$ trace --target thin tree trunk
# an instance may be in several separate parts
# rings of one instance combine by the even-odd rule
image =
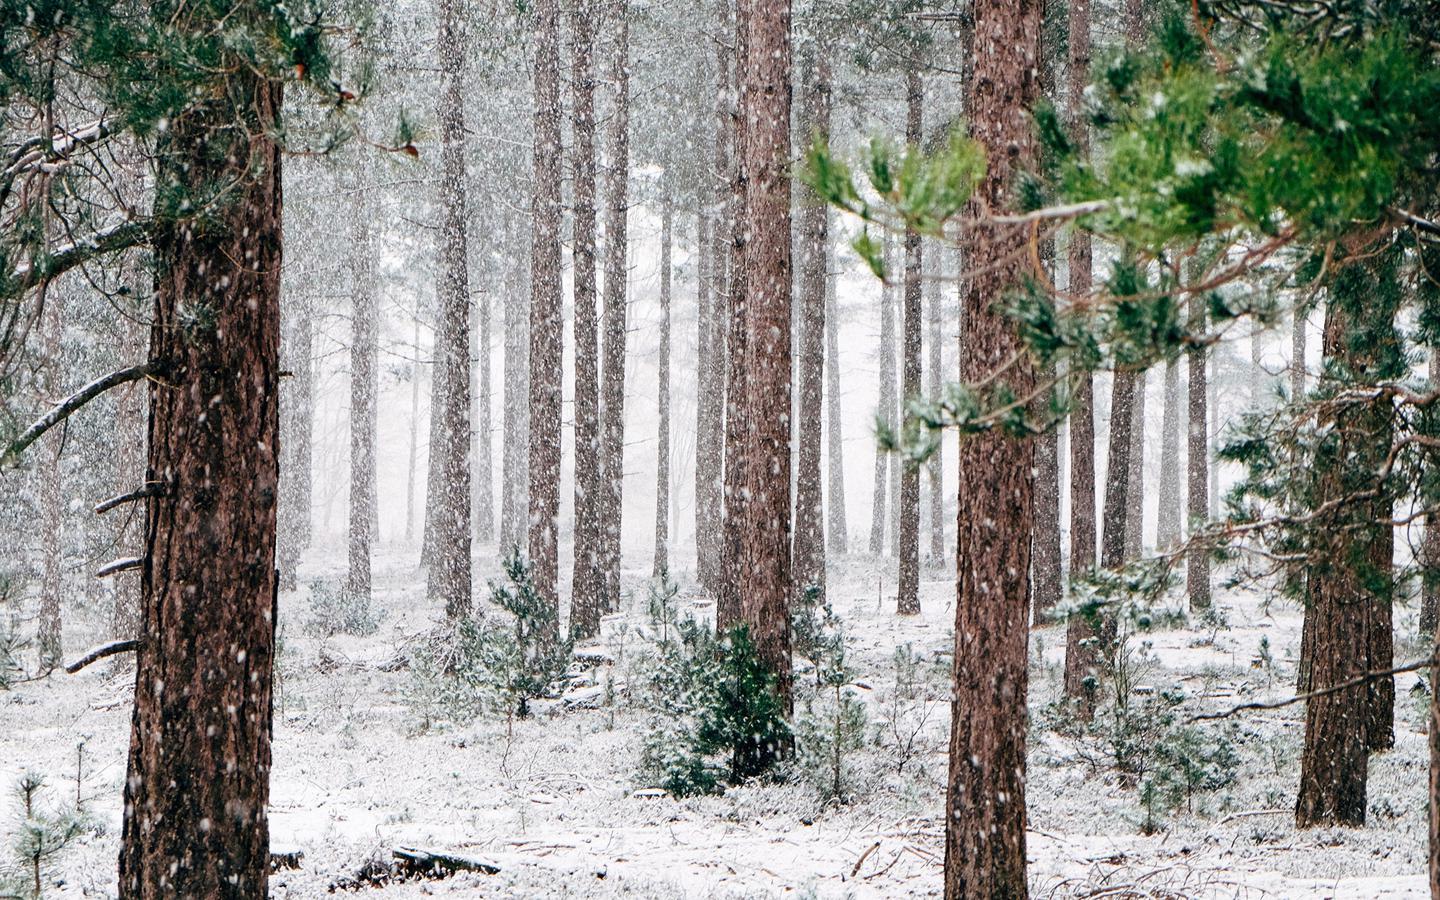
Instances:
[[[596,281],[596,181],[593,47],[595,24],[594,0],[580,0],[571,12],[572,34],[572,132],[571,165],[574,176],[573,196],[574,388],[574,561],[571,592],[571,628],[579,638],[596,636],[603,605],[601,478],[599,341]]]
[[[714,237],[716,218],[702,209],[697,215],[697,344],[696,367],[697,401],[695,480],[695,532],[697,575],[702,587],[713,595],[719,583],[719,539],[722,517],[720,488],[723,441],[723,299],[717,285],[718,263]]]
[[[942,300],[940,263],[936,261],[931,264],[934,271],[931,279],[927,284],[928,297],[926,304],[929,321],[929,351],[927,392],[932,398],[940,396],[944,382],[942,340]],[[930,492],[930,558],[935,565],[942,565],[946,559],[944,486],[943,469],[943,436],[928,464],[928,477]]]
[[[123,386],[117,395],[115,426],[116,495],[134,491],[145,482],[145,430],[146,398],[144,381]],[[140,631],[139,573],[119,573],[111,577],[113,583],[112,639],[138,638]],[[132,555],[138,551],[142,540],[141,515],[137,508],[108,513],[117,517],[114,538],[117,555]],[[131,307],[125,311],[121,349],[127,359],[137,359],[146,348],[140,309]],[[126,263],[126,282],[134,288],[138,288],[138,265]],[[282,477],[280,504],[294,502],[286,493],[290,487]],[[282,438],[282,454],[288,448]]]
[[[563,371],[563,318],[560,234],[561,207],[559,53],[558,0],[537,0],[535,5],[534,172],[531,254],[532,269],[529,350],[529,416],[528,543],[535,587],[543,600],[558,610],[558,529],[561,447],[561,418]]]
[[[1430,691],[1428,736],[1429,752],[1428,783],[1429,793],[1428,812],[1429,848],[1428,871],[1431,900],[1440,900],[1440,686],[1440,653],[1440,649],[1433,649],[1435,663],[1430,670]]]
[[[487,289],[473,303],[474,381],[474,404],[472,436],[472,484],[474,505],[472,517],[475,541],[487,545],[495,539],[494,522],[491,375],[491,292]],[[490,278],[489,283],[494,284],[496,279]]]
[[[351,290],[350,403],[350,486],[348,526],[348,569],[346,592],[352,601],[368,604],[371,598],[371,578],[372,520],[376,503],[375,464],[376,397],[378,390],[378,304],[365,188],[357,189],[350,239],[352,283]]]
[[[311,302],[307,296],[297,292],[291,324],[291,340],[287,352],[287,368],[293,376],[286,379],[287,401],[283,409],[285,426],[282,453],[285,476],[282,480],[281,523],[279,538],[281,587],[286,590],[295,590],[300,556],[310,543],[313,496],[313,448],[311,436],[314,417]]]
[[[1187,353],[1188,408],[1187,413],[1187,514],[1189,532],[1193,535],[1209,520],[1209,473],[1207,355],[1204,344],[1196,343]],[[1209,555],[1203,547],[1194,544],[1186,552],[1186,585],[1190,609],[1196,611],[1208,608],[1211,603]],[[1193,336],[1202,334],[1207,326],[1204,304],[1197,299],[1189,303],[1187,328]]]
[[[427,508],[433,509],[432,545],[427,583],[428,596],[441,602],[451,620],[471,613],[471,585],[470,396],[469,295],[467,269],[465,126],[462,87],[465,54],[459,0],[441,0],[438,44],[441,84],[439,111],[441,150],[439,278],[437,289],[437,320],[434,358],[437,389],[431,417],[439,426],[431,430],[430,465],[438,493],[427,498]]]
[[[879,393],[877,419],[889,430],[895,430],[894,412],[895,408],[895,332],[893,291],[888,281],[894,271],[893,240],[887,232],[884,247],[884,256],[887,282],[881,286],[881,327],[879,353]],[[887,516],[887,493],[894,499],[894,494],[890,492],[890,480],[891,454],[877,446],[876,455],[870,538],[870,554],[878,556],[884,553]]]
[[[827,410],[828,545],[830,550],[843,555],[849,552],[848,527],[844,471],[843,428],[841,416],[839,362],[837,280],[831,269],[834,264],[833,238],[827,241],[826,256],[827,275],[826,284],[826,349],[825,353],[826,375],[825,397]]]
[[[660,297],[661,313],[657,395],[658,416],[656,460],[657,479],[656,483],[655,548],[652,576],[658,578],[669,570],[670,450],[670,382],[672,282],[673,200],[667,190],[662,205],[661,252],[661,290]]]
[[[1125,557],[1127,561],[1139,559],[1143,552],[1144,501],[1145,495],[1144,454],[1148,389],[1148,370],[1137,372],[1131,410],[1132,420],[1129,437],[1130,441],[1126,490]]]
[[[721,0],[721,33],[733,32],[736,38],[732,72],[731,57],[723,49],[727,41],[717,41],[724,58],[720,71],[730,71],[724,95],[729,124],[725,132],[732,153],[729,174],[730,195],[726,203],[725,238],[727,324],[723,493],[724,507],[721,585],[717,601],[717,627],[723,631],[742,621],[741,592],[742,541],[748,405],[747,395],[746,314],[747,271],[744,260],[747,232],[745,228],[746,216],[744,137],[746,123],[739,110],[739,61],[745,36],[743,29],[731,24],[728,0]]]
[[[1165,369],[1161,445],[1160,483],[1158,489],[1157,549],[1165,551],[1177,544],[1181,537],[1179,454],[1179,416],[1180,396],[1179,357],[1167,360]]]
[[[1298,306],[1292,315],[1292,338],[1290,368],[1290,390],[1292,399],[1297,400],[1303,398],[1306,388],[1306,366],[1308,327],[1307,309]]]
[[[628,284],[629,70],[629,12],[626,0],[618,0],[613,4],[615,45],[610,78],[615,87],[615,99],[610,118],[605,188],[607,209],[603,303],[603,359],[601,412],[601,464],[603,495],[601,518],[603,533],[601,562],[603,573],[603,608],[608,613],[619,609],[624,468],[625,390]]]
[[[740,155],[743,160],[744,220],[743,266],[747,299],[745,306],[746,417],[742,546],[741,618],[752,634],[759,657],[776,678],[776,689],[787,715],[792,706],[789,605],[792,592],[790,466],[791,293],[792,277],[790,214],[791,13],[789,1],[739,0],[737,82],[740,86]],[[773,755],[780,748],[762,747],[761,756]]]
[[[1207,521],[1215,519],[1218,513],[1219,491],[1219,463],[1216,457],[1218,451],[1221,413],[1218,397],[1218,388],[1220,359],[1217,353],[1209,356],[1210,369],[1207,391],[1207,407],[1209,411],[1207,457],[1213,462],[1208,468]]]
[[[1027,896],[1025,816],[1026,721],[1029,559],[1033,525],[1033,442],[991,431],[961,441],[954,673],[946,810],[945,898],[1023,898]],[[974,55],[974,84],[987,89],[967,92],[972,135],[986,149],[990,165],[976,198],[989,209],[1006,210],[1016,205],[1009,190],[1015,171],[1032,163],[1030,109],[1039,95],[1036,75],[1042,6],[1038,0],[975,0],[973,46],[988,50]],[[994,300],[1016,284],[1024,235],[1016,230],[979,230],[965,252],[975,274],[965,285],[962,379],[971,384],[991,375],[1011,357],[1020,360],[1002,380],[1016,396],[1023,396],[1033,387],[1033,376],[1012,321],[994,308]]]
[[[1070,462],[1070,569],[1073,574],[1082,575],[1092,569],[1095,563],[1096,545],[1094,398],[1093,375],[1087,371],[1077,375],[1069,425]],[[1067,76],[1071,103],[1069,125],[1080,157],[1088,156],[1089,135],[1085,117],[1078,101],[1088,83],[1091,52],[1089,0],[1070,0],[1068,19],[1068,49]],[[1092,254],[1090,237],[1077,229],[1071,234],[1068,246],[1068,289],[1073,297],[1088,296],[1092,286]],[[1070,680],[1067,673],[1067,691],[1069,695]]]
[[[279,343],[282,228],[281,153],[273,138],[283,97],[280,83],[262,81],[249,66],[227,63],[227,92],[169,121],[157,180],[202,197],[217,184],[232,184],[231,201],[211,211],[206,229],[171,225],[155,237],[156,294],[150,360],[165,369],[164,385],[151,384],[147,480],[164,479],[166,494],[148,500],[142,603],[145,640],[138,648],[118,887],[123,900],[198,896],[239,900],[265,896],[269,864],[268,808],[272,721],[272,675],[277,597],[275,544],[279,433]],[[211,316],[188,314],[201,303]]]
[[[413,335],[411,351],[414,356],[411,366],[411,377],[410,423],[408,453],[406,499],[405,540],[407,544],[413,540],[414,528],[418,463],[419,402],[420,386],[424,368],[420,356],[420,323],[417,311],[413,323]]]
[[[60,662],[63,653],[61,599],[63,590],[64,518],[64,502],[62,482],[63,450],[65,443],[65,429],[52,429],[42,440],[40,459],[37,468],[40,515],[41,559],[40,601],[37,638],[41,668],[47,670]],[[48,404],[65,393],[63,373],[69,369],[62,358],[64,325],[66,320],[66,289],[62,286],[52,286],[46,293],[41,336],[44,361],[39,380],[43,402]]]
[[[1423,564],[1421,586],[1422,590],[1419,620],[1419,631],[1421,635],[1434,637],[1440,624],[1440,513],[1432,512],[1426,516],[1421,558]],[[1440,386],[1440,348],[1430,350],[1429,374],[1432,391]],[[1434,496],[1424,498],[1432,507],[1437,501]],[[1432,681],[1432,696],[1437,693],[1433,686],[1440,684]],[[1433,460],[1436,454],[1430,454]]]
[[[825,525],[822,474],[822,433],[824,422],[823,396],[828,246],[828,208],[812,191],[803,191],[800,201],[801,269],[800,273],[798,387],[796,482],[794,554],[794,579],[797,591],[818,590],[818,598],[823,600],[826,587]],[[809,66],[802,119],[802,140],[828,139],[830,127],[830,69],[827,61],[819,61]]]
[[[506,265],[503,314],[505,335],[504,382],[504,419],[503,423],[501,543],[504,552],[528,547],[529,410],[529,341],[530,295],[524,281],[523,254],[517,254]]]
[[[904,615],[919,615],[920,471],[917,465],[897,460],[900,470],[898,546],[897,613]],[[923,244],[918,230],[908,229],[905,234],[904,292],[903,296],[902,403],[921,394]],[[906,72],[907,100],[906,140],[909,146],[919,149],[923,141],[923,119],[924,85],[917,65],[912,64]],[[903,408],[897,416],[897,427],[903,423]]]

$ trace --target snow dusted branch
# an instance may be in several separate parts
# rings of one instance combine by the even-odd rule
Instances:
[[[1274,701],[1247,702],[1220,711],[1196,714],[1188,719],[1188,723],[1209,720],[1224,719],[1244,711],[1277,709],[1315,698],[1343,691],[1363,685],[1374,680],[1423,669],[1440,664],[1440,644],[1431,656],[1388,669],[1372,671],[1332,686]]]
[[[90,650],[77,660],[66,666],[65,671],[69,674],[75,674],[87,666],[101,659],[114,655],[137,650],[140,644],[140,640],[128,639],[109,642],[98,646]]]
[[[93,511],[97,514],[102,514],[121,505],[164,494],[164,483],[157,481],[152,481],[133,491],[112,497],[96,505]]]
[[[101,578],[142,567],[144,561],[142,557],[127,557],[114,560],[101,567],[96,573],[96,578]]]
[[[37,420],[10,444],[0,456],[0,469],[11,466],[23,451],[51,428],[63,421],[76,411],[99,395],[114,387],[149,376],[158,370],[158,364],[149,362],[112,372],[86,385],[66,398]]]
[[[155,227],[150,219],[128,219],[100,229],[84,239],[65,244],[50,252],[41,252],[36,262],[17,265],[13,274],[15,280],[24,288],[51,279],[97,256],[145,244],[149,240]]]

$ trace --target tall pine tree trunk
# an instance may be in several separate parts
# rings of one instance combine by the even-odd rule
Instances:
[[[800,201],[800,222],[801,256],[799,316],[798,402],[794,555],[794,579],[797,592],[816,589],[823,600],[826,584],[825,529],[822,469],[823,393],[827,286],[828,208],[812,191],[804,191]],[[828,62],[822,61],[810,64],[802,110],[802,140],[828,139],[830,124],[830,71]]]
[[[743,160],[744,224],[743,264],[745,289],[746,422],[743,483],[741,619],[751,632],[760,659],[774,675],[780,700],[787,714],[792,705],[789,605],[792,592],[790,466],[791,291],[792,279],[790,216],[791,13],[789,0],[739,0],[737,16],[737,82],[740,86],[740,156]],[[760,752],[772,754],[779,748],[767,747]]]
[[[1072,574],[1082,575],[1094,568],[1096,551],[1096,507],[1094,411],[1093,375],[1086,371],[1076,376],[1069,423],[1070,475],[1070,567]],[[1068,19],[1068,46],[1067,77],[1071,102],[1069,126],[1080,157],[1088,156],[1089,135],[1085,117],[1079,101],[1088,82],[1091,53],[1089,0],[1070,0]],[[1075,297],[1086,297],[1092,289],[1092,250],[1089,236],[1080,230],[1072,232],[1068,245],[1068,290]],[[1067,694],[1071,682],[1067,672]]]
[[[1421,606],[1418,625],[1420,634],[1434,637],[1440,624],[1440,512],[1432,512],[1426,515],[1421,553],[1422,570],[1421,589]],[[1432,348],[1429,361],[1430,390],[1440,389],[1440,348]],[[1434,495],[1423,499],[1433,510],[1438,501]],[[1430,453],[1431,465],[1440,454]],[[1438,692],[1432,689],[1432,696]],[[1432,686],[1440,683],[1432,681]]]
[[[36,470],[38,503],[40,509],[41,575],[37,642],[42,671],[59,664],[63,653],[61,599],[63,591],[64,509],[62,474],[65,433],[64,429],[54,429],[42,438],[40,459]],[[49,404],[65,394],[64,375],[68,368],[62,357],[64,328],[66,317],[66,285],[52,286],[45,294],[41,338],[43,362],[39,380],[43,404]]]
[[[895,405],[895,331],[893,291],[888,281],[881,286],[881,327],[878,353],[879,375],[879,391],[877,419],[888,429],[893,431],[897,425],[894,418]],[[893,502],[896,498],[890,491],[890,471],[892,455],[877,446],[875,467],[871,530],[869,539],[871,555],[883,555],[885,548],[885,532],[888,519],[887,493]],[[893,240],[887,231],[884,254],[886,277],[891,278],[895,269],[894,265]]]
[[[615,103],[610,115],[606,177],[606,204],[607,208],[603,310],[603,358],[601,412],[602,531],[603,609],[610,613],[619,609],[624,468],[625,386],[628,287],[629,69],[629,12],[626,0],[613,3],[615,46],[610,77],[615,89]]]
[[[563,336],[560,230],[561,208],[559,50],[558,0],[537,0],[535,13],[534,137],[531,260],[532,267],[529,348],[529,408],[528,545],[534,583],[541,598],[558,610],[558,527],[562,430]]]
[[[441,81],[439,112],[441,149],[439,277],[437,287],[437,317],[434,358],[436,388],[432,409],[432,442],[429,453],[436,492],[427,497],[427,509],[432,510],[432,541],[427,583],[428,596],[441,602],[451,619],[469,615],[471,604],[470,382],[469,297],[467,269],[465,124],[462,87],[465,54],[461,28],[460,0],[440,0],[438,49],[440,59]]]
[[[1207,353],[1203,344],[1198,343],[1187,350],[1187,518],[1191,535],[1203,527],[1209,518],[1209,475]],[[1193,545],[1186,551],[1186,586],[1190,610],[1203,610],[1211,605],[1209,557],[1204,547]],[[1189,301],[1187,328],[1192,335],[1200,335],[1206,330],[1206,310],[1199,298]]]
[[[596,182],[593,42],[595,26],[593,0],[579,0],[572,11],[572,130],[571,165],[573,173],[573,326],[575,370],[574,381],[574,563],[571,593],[571,627],[579,638],[596,636],[603,605],[601,482],[599,341],[596,281]]]
[[[283,380],[287,395],[282,409],[283,437],[281,452],[284,476],[281,481],[278,546],[281,587],[286,590],[295,590],[300,555],[310,545],[313,494],[311,434],[314,416],[311,301],[308,295],[296,290],[289,314],[289,339],[285,348],[285,368],[292,376]]]
[[[116,400],[115,435],[115,494],[120,495],[141,487],[145,480],[145,423],[146,401],[144,382],[128,384],[119,389]],[[112,639],[138,638],[140,625],[139,573],[125,572],[113,575]],[[110,513],[116,516],[114,539],[117,555],[132,555],[138,552],[142,537],[141,518],[133,509]],[[139,359],[145,350],[142,311],[133,307],[125,310],[121,351],[125,360]],[[132,297],[140,295],[138,266],[127,260],[125,275]],[[282,478],[280,502],[282,509],[287,502],[286,484]],[[288,449],[282,435],[282,454]]]
[[[282,228],[281,154],[274,140],[283,89],[237,62],[229,67],[226,92],[171,120],[161,143],[158,179],[202,202],[215,184],[233,185],[225,202],[212,207],[204,230],[184,223],[163,228],[154,239],[156,290],[150,357],[165,375],[151,386],[147,480],[163,480],[165,493],[146,503],[146,549],[142,577],[143,643],[138,647],[118,886],[123,900],[166,897],[253,898],[265,896],[270,861],[268,819],[277,574],[275,567],[276,493],[279,471],[279,343]]]
[[[944,383],[942,337],[942,300],[941,281],[938,262],[931,263],[935,275],[927,284],[928,297],[925,302],[929,321],[929,339],[927,392],[930,397],[939,397]],[[930,491],[930,557],[934,564],[941,565],[946,561],[944,484],[943,473],[943,438],[928,464],[928,476]]]
[[[1022,898],[1026,896],[1025,781],[1029,555],[1032,535],[1033,441],[991,431],[961,440],[954,673],[946,814],[945,893],[947,900],[978,898]],[[968,92],[971,134],[985,149],[991,163],[972,207],[1009,211],[1016,205],[1010,190],[1016,170],[1032,164],[1030,110],[1038,95],[1036,75],[1042,8],[1041,0],[975,0],[973,46],[987,50],[974,56],[974,89]],[[988,377],[1013,356],[1018,362],[1001,380],[1018,397],[1033,387],[1033,376],[1012,321],[994,308],[994,301],[1018,282],[1017,262],[1026,236],[1012,229],[980,229],[966,246],[966,262],[975,274],[965,284],[962,380],[971,384]]]
[[[472,419],[472,459],[471,463],[473,500],[472,520],[474,539],[481,544],[487,544],[494,540],[493,460],[492,444],[491,391],[491,292],[487,289],[478,296],[472,307],[472,321],[474,401]],[[497,280],[490,276],[486,281],[493,285]]]
[[[656,473],[655,553],[651,577],[658,578],[669,570],[670,449],[670,387],[672,283],[673,201],[668,189],[662,202],[661,253],[661,286],[660,299],[661,313],[657,392],[658,421],[656,451]]]
[[[896,460],[900,467],[898,550],[897,613],[904,615],[919,614],[920,472],[918,465]],[[920,234],[912,228],[905,232],[904,292],[903,296],[902,403],[921,394],[922,312],[922,292],[923,246]],[[917,149],[923,144],[923,117],[924,85],[917,64],[912,64],[906,74],[907,100],[906,144]],[[897,417],[897,426],[903,418],[903,408]]]
[[[503,293],[503,325],[505,333],[504,378],[504,403],[502,463],[501,545],[503,552],[528,548],[529,398],[530,373],[529,344],[530,295],[524,277],[524,261],[529,251],[513,252],[506,265]]]
[[[1144,500],[1145,496],[1144,453],[1148,395],[1148,370],[1137,372],[1131,410],[1132,417],[1128,462],[1126,490],[1125,560],[1139,559],[1143,552]]]
[[[351,235],[351,335],[350,358],[350,486],[348,528],[348,569],[346,592],[352,601],[368,604],[371,598],[371,577],[372,523],[376,500],[375,440],[376,422],[376,395],[378,391],[378,304],[365,188],[356,189]]]
[[[410,416],[406,494],[405,532],[404,536],[407,543],[413,540],[416,499],[416,482],[418,471],[418,442],[420,406],[419,401],[420,387],[424,366],[420,356],[420,322],[417,314],[414,319],[411,352],[414,356],[411,365],[410,381],[411,385]]]
[[[717,628],[726,629],[742,621],[741,592],[742,540],[744,509],[745,468],[748,453],[747,340],[747,271],[744,257],[747,238],[745,180],[747,161],[743,152],[746,123],[739,108],[740,80],[740,60],[746,35],[742,27],[730,24],[728,0],[721,0],[721,34],[733,30],[735,37],[733,67],[725,94],[729,125],[725,132],[732,154],[729,175],[730,194],[726,204],[726,312],[727,316],[723,494],[724,507],[721,585],[717,600]],[[722,71],[732,67],[722,62]]]
[[[1178,358],[1167,360],[1164,374],[1160,474],[1158,490],[1157,549],[1164,551],[1175,545],[1180,539],[1179,428],[1180,383]]]
[[[826,373],[825,399],[827,415],[827,477],[828,545],[830,550],[843,555],[848,553],[849,545],[844,468],[843,429],[841,416],[838,333],[839,329],[836,277],[829,271],[834,261],[833,240],[827,240],[826,253],[827,270],[825,323],[826,339],[825,359]]]

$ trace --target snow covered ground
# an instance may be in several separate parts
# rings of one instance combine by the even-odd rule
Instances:
[[[948,702],[911,700],[909,721],[922,721],[915,756],[898,772],[894,749],[871,741],[853,762],[861,790],[850,805],[824,805],[804,783],[748,786],[714,797],[681,800],[632,794],[645,711],[617,705],[550,713],[513,724],[489,718],[428,728],[411,701],[415,675],[386,666],[441,615],[426,603],[412,548],[386,546],[376,557],[376,595],[383,619],[372,636],[319,638],[309,628],[308,590],[282,596],[281,678],[276,707],[271,827],[276,848],[303,850],[303,867],[272,877],[274,897],[316,897],[398,843],[431,846],[486,857],[502,867],[499,875],[465,874],[356,892],[391,897],[920,897],[940,894]],[[1032,631],[1029,859],[1034,896],[1104,896],[1400,898],[1424,896],[1426,743],[1414,675],[1398,680],[1396,749],[1372,758],[1368,827],[1297,832],[1291,822],[1304,708],[1249,713],[1225,725],[1240,759],[1236,781],[1160,818],[1158,833],[1143,835],[1140,793],[1094,760],[1095,747],[1048,729],[1064,656],[1062,626]],[[56,862],[54,897],[113,897],[129,719],[130,676],[102,662],[75,676],[57,675],[0,694],[0,783],[9,784],[26,768],[46,774],[55,800],[78,795],[104,827]],[[1292,691],[1299,611],[1253,594],[1220,594],[1225,626],[1195,624],[1145,634],[1154,658],[1139,674],[1146,689],[1183,688],[1185,714]],[[831,566],[830,597],[849,632],[858,688],[877,731],[893,684],[895,647],[908,643],[929,660],[947,653],[955,593],[947,571],[931,569],[922,585],[924,615],[903,621],[893,615],[894,564],[855,557]],[[103,632],[104,610],[78,610],[66,624],[71,657]],[[631,571],[629,609],[605,624],[608,636],[644,621],[644,571]],[[343,549],[312,550],[300,580],[342,578]],[[1397,609],[1397,662],[1415,657],[1413,613]],[[944,698],[943,657],[926,684],[931,696]],[[0,810],[0,843],[8,842],[15,818]],[[1268,640],[1275,665],[1256,664],[1262,636]],[[488,558],[478,569],[499,574]]]

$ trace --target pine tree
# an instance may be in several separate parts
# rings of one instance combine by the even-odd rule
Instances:
[[[899,491],[896,500],[898,507],[898,538],[896,542],[899,565],[897,584],[897,613],[904,615],[919,614],[920,470],[914,463],[891,461],[900,467]],[[923,244],[919,232],[911,227],[904,234],[904,272],[902,314],[903,332],[901,368],[902,372],[901,401],[920,396],[921,386]],[[906,74],[907,117],[906,140],[909,146],[919,148],[924,140],[923,116],[924,84],[917,62],[911,64]]]
[[[366,187],[354,187],[353,214],[351,225],[351,273],[350,418],[350,486],[347,553],[348,571],[345,589],[351,601],[368,606],[371,598],[371,556],[373,539],[372,522],[376,509],[375,458],[376,402],[379,385],[377,368],[379,300],[374,275],[374,252],[369,225],[370,212]]]
[[[660,304],[661,310],[660,339],[657,386],[656,499],[655,526],[655,551],[652,569],[652,579],[668,578],[669,566],[670,459],[670,390],[672,278],[672,257],[674,202],[667,186],[661,205],[661,213]]]

